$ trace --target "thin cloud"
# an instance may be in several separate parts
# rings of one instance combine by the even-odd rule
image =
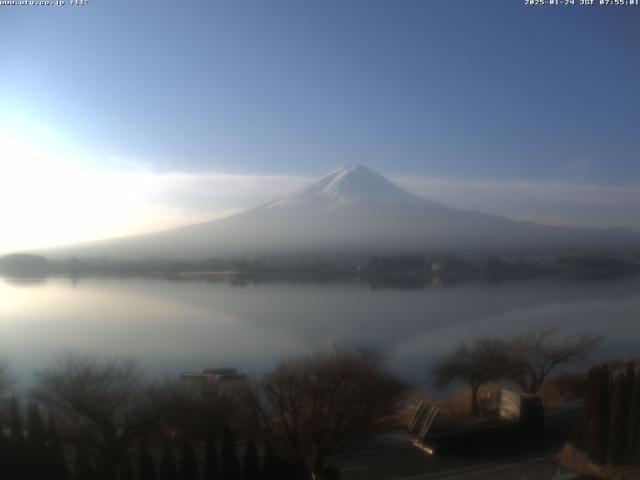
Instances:
[[[140,234],[218,219],[267,201],[296,188],[309,180],[304,177],[240,175],[221,173],[194,174],[180,173],[154,173],[129,164],[120,171],[97,171],[88,167],[86,162],[71,159],[64,153],[36,147],[0,134],[0,147],[4,158],[0,163],[0,216],[3,220],[3,234],[0,238],[0,253],[127,235]]]
[[[624,227],[640,231],[640,185],[624,186],[582,185],[560,182],[503,181],[470,181],[446,179],[398,177],[393,179],[403,187],[421,196],[455,207],[473,210],[505,216],[518,220],[527,220],[545,224],[603,228]]]
[[[146,233],[221,218],[264,203],[286,194],[315,179],[305,176],[233,174],[222,172],[196,173],[173,172],[165,173],[154,172],[145,165],[134,164],[119,157],[111,157],[112,162],[122,165],[121,170],[97,171],[88,167],[86,162],[70,160],[71,156],[46,148],[37,148],[0,133],[0,147],[6,160],[0,161],[0,215],[3,220],[3,234],[0,240],[0,253],[117,236]],[[455,207],[548,224],[594,227],[626,227],[640,231],[640,186],[606,186],[548,182],[459,180],[418,177],[391,177],[401,186],[421,196]]]

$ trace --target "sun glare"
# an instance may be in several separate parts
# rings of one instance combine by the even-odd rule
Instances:
[[[57,145],[47,144],[37,139],[20,138],[8,133],[9,129],[2,129],[0,135],[0,148],[5,159],[0,164],[0,216],[3,220],[3,233],[0,239],[0,252],[21,251],[41,247],[151,231],[172,225],[171,212],[152,206],[144,200],[144,192],[136,176],[100,174],[91,163],[75,153],[70,153]]]

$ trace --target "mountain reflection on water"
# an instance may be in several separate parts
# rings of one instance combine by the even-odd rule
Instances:
[[[489,335],[508,335],[525,330],[553,326],[568,334],[589,330],[605,335],[605,340],[597,354],[600,359],[636,354],[640,347],[640,277],[601,281],[579,281],[540,279],[506,282],[495,284],[479,282],[405,289],[375,289],[365,283],[234,283],[190,280],[92,278],[71,280],[53,277],[25,283],[5,278],[0,279],[0,356],[9,361],[15,374],[26,377],[34,370],[44,367],[56,353],[72,350],[102,355],[128,355],[140,358],[149,371],[160,374],[172,374],[216,366],[232,366],[254,374],[266,372],[280,359],[337,344],[353,344],[377,347],[390,355],[389,364],[392,369],[419,386],[426,381],[430,362],[463,341]]]

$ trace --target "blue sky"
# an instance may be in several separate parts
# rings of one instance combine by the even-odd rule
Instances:
[[[300,179],[318,176],[342,164],[361,163],[397,178],[447,179],[460,186],[469,182],[586,185],[634,190],[640,182],[640,53],[640,7],[527,7],[522,0],[487,1],[387,0],[258,0],[164,1],[90,0],[87,6],[0,6],[0,123],[5,135],[48,154],[54,151],[84,171],[112,174],[143,172],[148,175],[242,175]],[[249,206],[247,200],[199,206],[203,213]],[[5,178],[19,159],[4,154]],[[635,227],[637,215],[620,223]],[[545,219],[534,212],[526,218]]]

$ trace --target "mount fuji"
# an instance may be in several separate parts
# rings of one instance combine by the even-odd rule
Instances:
[[[521,222],[498,216],[452,208],[412,194],[364,166],[354,165],[335,170],[314,183],[264,205],[215,221],[187,226],[158,233],[107,240],[60,249],[56,254],[126,258],[160,257],[194,259],[231,256],[334,254],[470,253],[520,253],[625,252],[640,249],[640,235],[625,229],[602,230],[539,225],[531,222]]]

